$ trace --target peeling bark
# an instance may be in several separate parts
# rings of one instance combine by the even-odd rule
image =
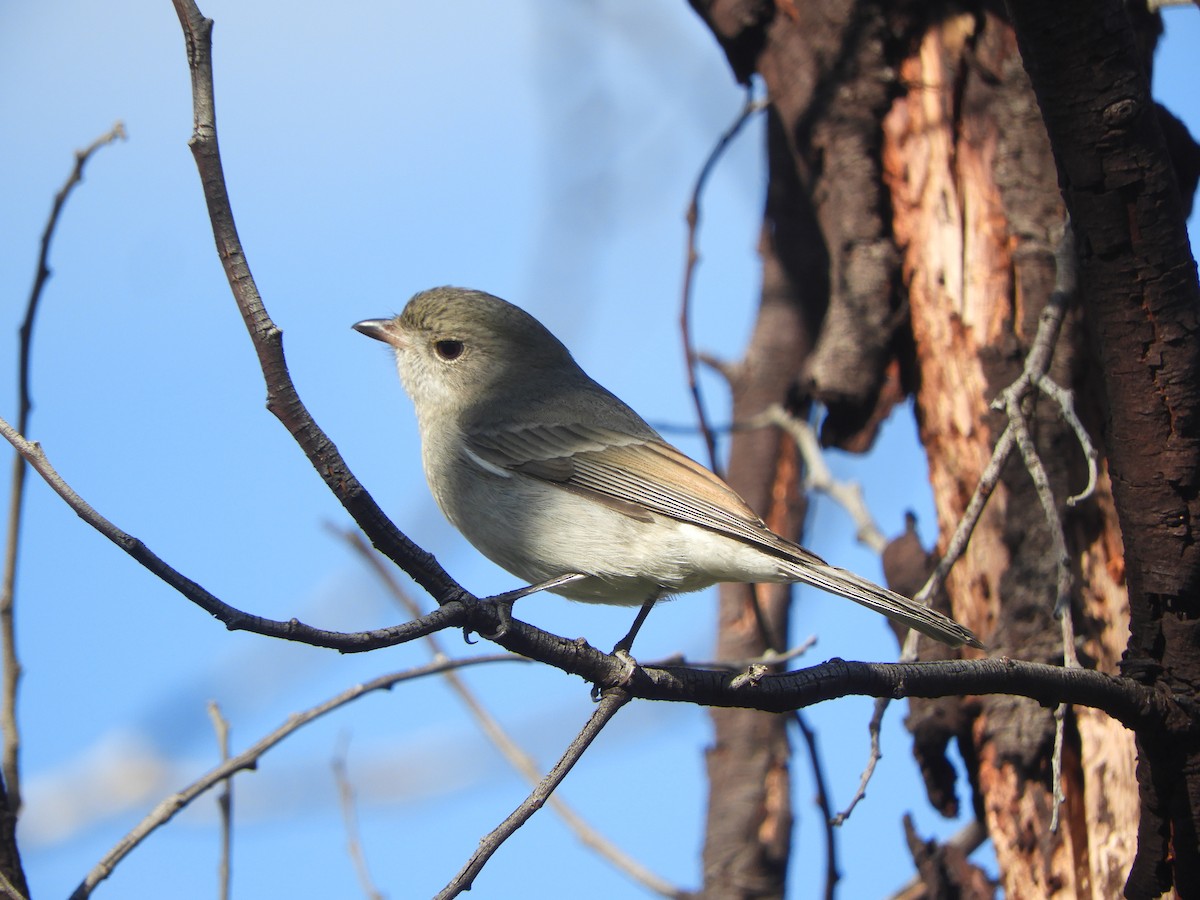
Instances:
[[[779,363],[786,371],[801,365],[798,392],[828,405],[822,439],[853,450],[868,447],[879,421],[907,390],[913,390],[944,542],[962,512],[1004,424],[989,402],[1019,374],[1055,277],[1053,250],[1064,220],[1061,181],[1082,237],[1085,307],[1069,312],[1049,374],[1074,394],[1090,434],[1114,442],[1095,497],[1075,510],[1061,507],[1084,483],[1083,456],[1048,400],[1029,404],[1030,425],[1060,507],[1077,586],[1073,600],[1078,653],[1084,665],[1168,682],[1171,691],[1195,695],[1200,547],[1194,537],[1200,502],[1197,309],[1194,268],[1185,267],[1178,187],[1160,180],[1162,156],[1112,164],[1107,145],[1161,127],[1189,199],[1200,169],[1200,149],[1174,119],[1132,88],[1128,72],[1107,71],[1093,57],[1115,41],[1139,74],[1150,61],[1159,21],[1134,4],[1135,28],[1120,3],[1055,5],[1014,2],[1053,74],[1038,98],[1068,105],[1061,134],[1051,125],[1057,162],[1011,27],[996,6],[982,3],[948,9],[875,3],[691,0],[725,49],[738,80],[760,75],[772,105],[772,188],[794,178],[794,231],[773,236],[782,258],[764,266],[784,265],[810,324],[812,355]],[[1049,835],[1051,712],[1025,700],[991,698],[913,702],[909,721],[932,800],[947,814],[958,808],[945,746],[955,739],[970,770],[973,804],[987,822],[1009,896],[1112,897],[1130,869],[1139,815],[1143,857],[1134,896],[1172,882],[1168,869],[1196,852],[1200,780],[1181,773],[1200,770],[1200,741],[1186,733],[1142,734],[1139,802],[1133,737],[1112,719],[1084,708],[1067,717],[1062,829]],[[1052,616],[1055,575],[1047,526],[1027,474],[1016,461],[1007,470],[946,590],[956,617],[985,637],[994,653],[1053,663],[1062,661],[1059,626]],[[1121,665],[1131,627],[1125,551],[1133,558],[1133,640]],[[1073,94],[1092,97],[1091,107],[1071,108]],[[1149,402],[1153,428],[1139,427]]]

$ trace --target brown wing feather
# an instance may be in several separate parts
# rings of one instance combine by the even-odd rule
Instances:
[[[714,474],[665,442],[640,438],[592,426],[548,425],[472,434],[468,437],[472,450],[489,463],[559,485],[642,519],[648,511],[706,528],[761,547],[781,557],[823,563],[818,557],[774,534],[733,490]]]

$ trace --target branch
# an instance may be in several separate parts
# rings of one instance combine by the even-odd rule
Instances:
[[[593,715],[580,733],[572,742],[562,757],[523,803],[495,829],[484,838],[475,852],[460,871],[441,892],[436,895],[436,900],[449,900],[470,889],[475,878],[505,840],[526,822],[542,806],[605,726],[631,698],[623,688],[616,687],[605,690]]]
[[[221,791],[217,799],[220,817],[221,849],[218,871],[218,900],[228,900],[230,893],[231,869],[232,797],[232,782],[227,779],[222,784]],[[224,718],[216,701],[208,701],[208,711],[217,738],[222,764],[229,760],[229,740],[230,730],[228,721]]]
[[[1065,670],[1053,666],[1002,659],[954,660],[925,663],[849,663],[837,659],[812,668],[752,680],[744,690],[736,687],[741,675],[684,668],[637,667],[629,674],[627,662],[578,640],[568,640],[513,618],[495,643],[526,658],[548,664],[600,686],[626,685],[633,697],[784,712],[853,693],[884,697],[965,695],[975,693],[1008,693],[1030,697],[1046,704],[1065,702],[1096,707],[1133,729],[1160,729],[1182,717],[1189,723],[1192,716],[1173,700],[1133,681],[1083,669]],[[234,630],[242,630],[348,652],[359,652],[407,642],[447,627],[465,627],[480,633],[495,633],[501,620],[493,605],[467,594],[410,623],[364,632],[338,632],[314,628],[293,620],[282,622],[251,615],[227,605],[165,564],[136,539],[115,528],[68,487],[48,463],[40,447],[23,439],[0,417],[0,432],[78,513],[154,573]]]
[[[441,628],[473,625],[473,630],[485,631],[500,624],[494,611],[460,588],[458,597],[422,619],[389,628],[346,633],[313,628],[294,619],[284,622],[251,615],[227,604],[176,570],[155,554],[139,539],[123,531],[93,508],[62,479],[37,443],[28,441],[0,416],[0,435],[7,439],[65,502],[85,521],[142,565],[189,600],[222,622],[232,631],[242,630],[264,635],[347,652],[362,652],[406,642]]]
[[[696,371],[698,359],[691,339],[691,302],[694,274],[699,258],[696,239],[700,220],[700,200],[707,181],[716,164],[729,145],[752,115],[765,107],[765,101],[752,99],[748,91],[746,101],[736,120],[721,136],[703,164],[695,182],[686,216],[687,227],[687,244],[680,314],[680,324],[688,385],[696,411],[699,425],[708,452],[710,468],[719,474],[720,469],[714,433],[708,420]]]
[[[19,773],[19,756],[20,742],[17,715],[17,689],[22,670],[17,653],[14,622],[14,599],[26,470],[23,459],[18,454],[13,461],[3,575],[0,584],[0,652],[3,656],[3,686],[0,701],[0,729],[3,733],[3,749],[0,764],[8,809],[15,819],[21,808],[21,789]],[[42,234],[34,281],[27,303],[25,316],[19,331],[18,379],[19,385],[17,428],[21,433],[27,433],[32,405],[30,378],[33,329],[44,288],[51,274],[49,263],[50,246],[63,208],[74,187],[82,181],[84,167],[95,152],[103,146],[126,137],[123,124],[119,120],[109,132],[101,136],[85,149],[76,151],[73,169],[55,196],[50,214]]]
[[[349,778],[346,760],[348,742],[343,741],[343,746],[334,757],[331,764],[336,784],[346,832],[347,848],[362,891],[367,900],[384,900],[384,895],[375,885],[370,873],[360,836],[355,805],[355,792]],[[442,674],[449,674],[449,669]]]
[[[334,710],[374,691],[388,689],[401,682],[438,673],[447,669],[489,662],[511,661],[516,658],[505,655],[494,655],[443,661],[404,671],[381,676],[353,687],[302,713],[292,715],[285,723],[246,750],[222,763],[177,793],[166,798],[96,864],[71,895],[71,900],[82,900],[90,895],[96,886],[110,875],[115,867],[152,832],[169,821],[181,810],[206,791],[242,770],[255,768],[262,755],[298,729]]]
[[[298,396],[286,365],[280,330],[269,317],[256,286],[237,232],[224,177],[217,139],[211,51],[212,20],[204,18],[192,0],[173,0],[185,38],[193,95],[194,129],[189,143],[200,177],[219,257],[257,354],[267,389],[267,407],[289,431],[331,491],[376,547],[441,603],[461,599],[462,590],[435,560],[397,529],[349,469],[332,441],[317,425]]]
[[[865,798],[867,789],[879,761],[882,757],[881,741],[882,722],[891,698],[881,697],[876,700],[871,718],[868,723],[869,745],[868,759],[860,776],[859,784],[847,805],[834,816],[831,824],[836,827],[843,825],[861,800]]]
[[[682,898],[685,893],[655,874],[623,851],[594,828],[565,801],[555,794],[549,798],[549,806],[575,834],[577,838],[620,871],[650,891],[669,898]],[[442,677],[467,709],[485,735],[516,771],[532,784],[536,785],[544,778],[535,761],[505,730],[501,724],[454,671],[446,671]],[[349,531],[338,532],[363,559],[407,613],[415,618],[422,616],[422,610],[397,580],[392,571],[383,565],[379,556],[373,553],[358,533]],[[430,634],[424,637],[436,660],[445,658],[444,650],[436,635]]]

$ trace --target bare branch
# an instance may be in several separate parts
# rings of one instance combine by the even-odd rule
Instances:
[[[95,510],[64,481],[51,464],[38,444],[28,441],[0,416],[0,435],[10,442],[61,498],[85,521],[158,577],[194,603],[221,621],[231,630],[244,630],[268,636],[298,641],[348,652],[361,652],[408,641],[440,628],[469,624],[468,611],[482,612],[490,628],[498,624],[494,611],[482,608],[479,601],[460,589],[457,603],[449,603],[421,620],[394,627],[366,632],[344,633],[313,628],[293,619],[287,622],[271,620],[248,614],[225,603],[198,584],[184,576],[151,551],[142,541],[123,531]]]
[[[0,729],[3,733],[3,747],[0,760],[8,811],[16,818],[21,808],[21,786],[19,770],[20,735],[17,714],[17,690],[22,670],[16,649],[14,615],[15,582],[19,548],[26,468],[19,453],[13,460],[3,575],[0,579],[0,652],[3,656],[3,684],[0,696]],[[22,433],[27,433],[32,403],[30,381],[33,330],[43,291],[50,276],[49,259],[50,248],[62,210],[74,187],[81,182],[86,164],[98,149],[126,136],[123,124],[118,121],[110,131],[96,139],[85,149],[76,151],[73,169],[55,196],[50,214],[42,234],[34,282],[27,302],[25,316],[19,331],[18,379],[19,386],[17,428]]]
[[[1178,711],[1174,700],[1154,694],[1135,682],[1081,669],[1067,672],[1057,667],[1006,660],[955,660],[927,663],[870,664],[836,661],[763,679],[751,690],[734,690],[729,682],[737,676],[728,673],[682,668],[637,667],[629,674],[627,662],[578,640],[569,640],[513,619],[507,632],[494,642],[531,660],[543,662],[602,686],[624,684],[635,697],[782,712],[852,693],[891,697],[964,695],[974,693],[1010,693],[1033,698],[1049,705],[1064,701],[1099,708],[1131,728],[1162,728]],[[406,642],[447,627],[466,627],[485,633],[496,630],[500,619],[493,605],[463,592],[462,597],[413,622],[367,632],[341,632],[312,628],[293,619],[285,623],[251,615],[227,605],[165,564],[136,539],[115,528],[68,487],[49,464],[39,446],[25,440],[0,417],[0,431],[77,513],[169,584],[231,628],[348,652],[359,652]],[[813,677],[820,679],[820,688],[813,692]],[[835,671],[848,680],[828,677]]]
[[[567,825],[581,842],[646,889],[664,897],[679,898],[687,894],[655,874],[623,851],[594,828],[565,801],[555,794],[549,798],[549,806]],[[446,671],[442,677],[467,708],[481,730],[513,767],[531,784],[536,785],[544,778],[535,761],[508,733],[455,671]],[[423,614],[420,607],[357,532],[341,531],[340,535],[356,550],[386,587],[393,598],[415,619]],[[446,658],[437,635],[431,634],[424,637],[436,659]]]
[[[446,660],[401,672],[384,675],[355,686],[304,712],[290,716],[285,723],[246,750],[217,766],[179,792],[164,799],[131,831],[120,840],[92,869],[71,895],[71,900],[82,900],[90,895],[96,886],[110,875],[116,866],[152,832],[169,821],[181,810],[209,789],[245,769],[255,768],[259,759],[269,750],[298,729],[334,710],[374,691],[388,689],[401,682],[440,673],[446,669],[484,663],[510,661],[517,658],[506,655],[492,655],[455,660]]]
[[[479,847],[460,871],[437,896],[437,900],[448,900],[470,889],[476,877],[499,847],[544,804],[600,732],[612,718],[631,698],[628,692],[618,686],[603,690],[599,703],[591,718],[557,763],[523,803],[495,829],[481,840]]]
[[[254,281],[238,235],[224,177],[217,138],[211,50],[212,20],[204,17],[192,0],[172,0],[184,33],[192,84],[194,128],[189,144],[198,169],[221,263],[256,351],[267,388],[267,406],[293,436],[319,475],[377,548],[396,563],[441,604],[461,599],[462,590],[433,558],[398,530],[351,472],[332,441],[315,422],[298,396],[287,368],[280,330],[268,315]]]
[[[349,779],[346,761],[348,741],[343,740],[342,745],[331,761],[331,765],[337,787],[342,814],[347,837],[347,848],[364,895],[369,900],[384,900],[384,896],[375,885],[369,871],[358,827],[354,788]]]
[[[864,498],[861,485],[856,482],[846,482],[835,479],[822,451],[815,429],[807,422],[792,415],[780,405],[774,404],[749,424],[772,424],[784,429],[795,441],[805,464],[805,489],[829,496],[850,514],[857,527],[856,539],[879,555],[889,542],[874,520]]]
[[[220,816],[221,834],[221,851],[218,872],[218,895],[221,900],[228,900],[230,893],[231,861],[232,801],[232,782],[227,778],[223,783],[217,799]],[[207,709],[216,733],[222,763],[227,762],[229,758],[229,724],[222,714],[216,701],[209,701]]]
[[[708,452],[710,468],[719,474],[720,468],[714,433],[708,420],[696,371],[697,359],[691,336],[691,302],[694,274],[699,258],[696,239],[700,220],[700,200],[707,181],[716,164],[729,145],[752,115],[766,106],[764,101],[754,100],[748,91],[745,103],[734,123],[722,134],[701,168],[694,185],[686,217],[688,227],[686,256],[680,314],[680,325],[688,386],[692,396],[700,429]]]
[[[841,877],[837,860],[837,843],[831,806],[815,732],[809,725],[805,716],[798,711],[793,716],[804,740],[808,752],[816,789],[815,801],[821,811],[826,844],[826,868],[824,897],[828,900],[833,900],[836,895],[836,886]]]
[[[925,604],[941,589],[950,570],[964,552],[981,514],[996,486],[1013,447],[1018,445],[1047,514],[1048,524],[1054,536],[1058,565],[1058,575],[1055,611],[1060,614],[1065,598],[1069,598],[1071,576],[1065,540],[1044,469],[1029,436],[1021,406],[1034,389],[1040,389],[1058,401],[1064,415],[1071,424],[1089,461],[1089,484],[1071,501],[1079,502],[1094,490],[1096,451],[1076,415],[1070,393],[1053,383],[1046,374],[1067,306],[1074,294],[1076,268],[1072,230],[1068,221],[1056,252],[1056,286],[1042,315],[1021,376],[1001,394],[992,406],[1007,411],[1009,421],[949,542],[946,550],[925,584],[912,599]],[[880,731],[889,700],[882,698],[877,701],[870,725],[871,745],[868,761],[858,790],[841,816],[842,821],[862,798],[880,755]],[[905,639],[900,657],[902,663],[917,660],[920,635],[911,629]],[[1061,727],[1057,730],[1055,762],[1061,771]],[[1069,613],[1064,629],[1071,628]],[[1074,652],[1072,637],[1071,657]]]

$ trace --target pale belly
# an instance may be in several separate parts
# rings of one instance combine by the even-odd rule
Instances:
[[[466,484],[431,484],[438,502],[447,517],[482,554],[531,585],[566,573],[590,576],[553,591],[572,600],[637,606],[651,597],[692,592],[725,581],[756,582],[789,580],[774,557],[738,540],[692,525],[656,515],[649,523],[584,497],[516,473],[510,478],[495,476],[468,479]]]

